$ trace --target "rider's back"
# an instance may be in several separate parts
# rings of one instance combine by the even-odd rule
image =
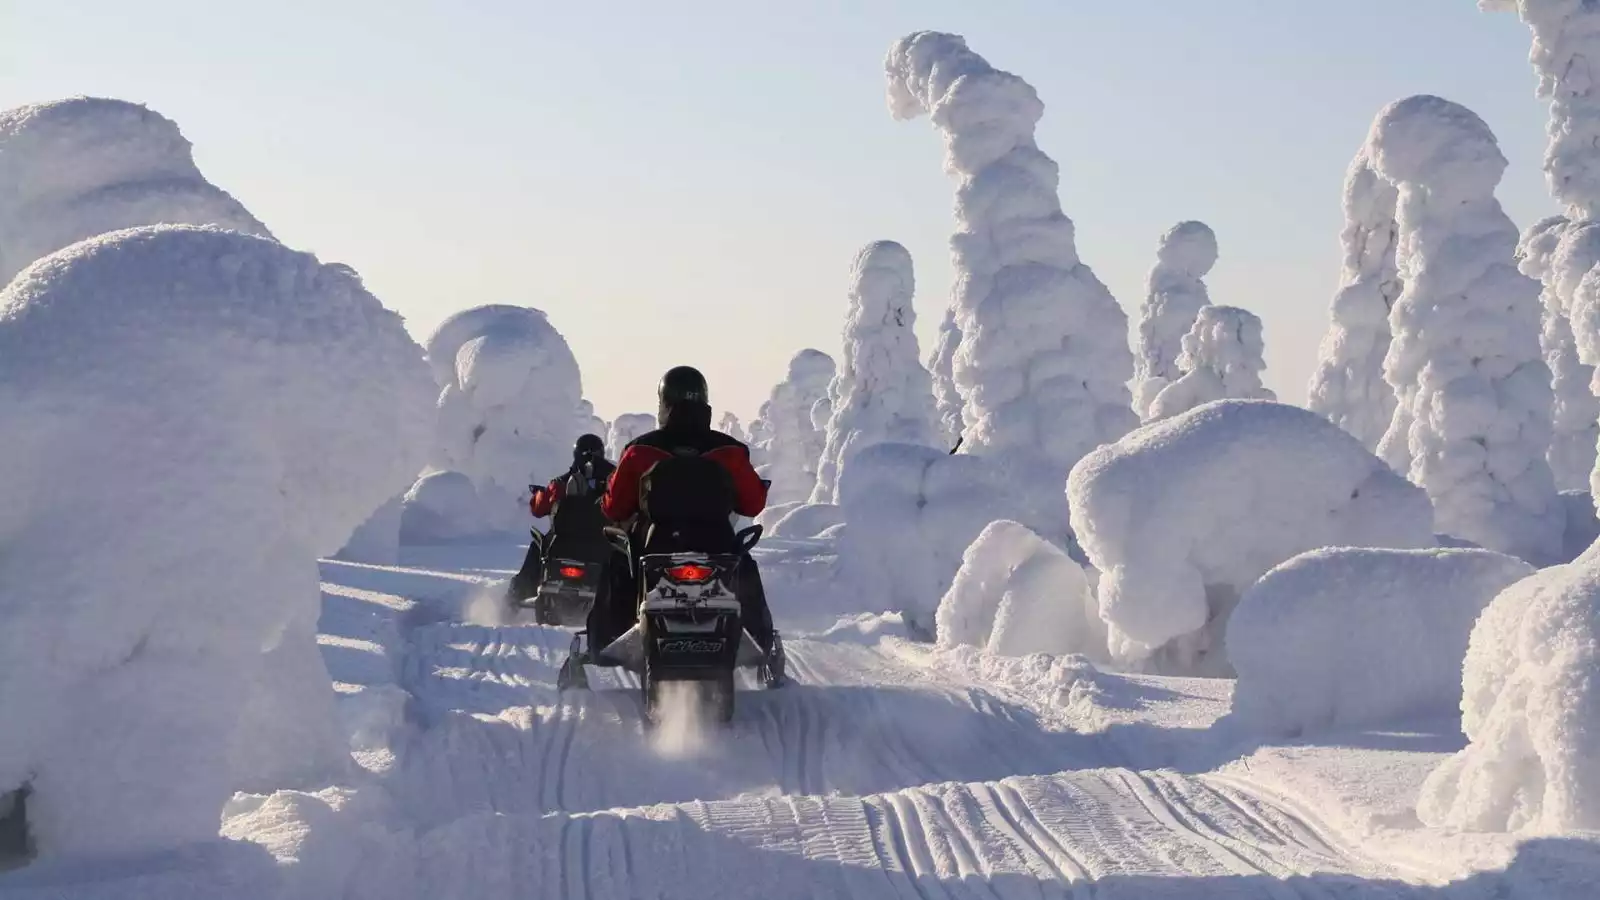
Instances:
[[[735,513],[752,517],[764,509],[766,489],[750,463],[748,448],[743,443],[710,427],[711,407],[700,404],[683,404],[673,410],[665,425],[632,441],[622,455],[601,511],[613,521],[623,521],[642,511],[652,522],[696,522],[709,526],[716,519],[728,527],[729,542],[733,534],[727,520]],[[651,494],[647,508],[640,508],[647,490]]]
[[[592,473],[580,470],[570,473],[564,483],[564,489],[553,510],[551,532],[555,537],[550,555],[591,561],[603,560],[609,548],[602,530],[608,523],[600,507],[604,486],[615,468],[605,461],[600,460],[594,464]]]

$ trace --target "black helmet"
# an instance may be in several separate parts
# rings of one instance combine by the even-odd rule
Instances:
[[[684,402],[691,402],[709,405],[709,393],[705,378],[698,370],[687,366],[681,366],[670,369],[662,378],[658,388],[659,406],[664,410],[673,408]]]
[[[598,458],[604,455],[604,443],[601,437],[594,434],[583,434],[577,440],[574,447],[574,458],[580,458],[587,457]]]

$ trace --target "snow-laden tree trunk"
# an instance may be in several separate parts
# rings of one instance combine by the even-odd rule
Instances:
[[[1127,384],[1133,374],[1126,313],[1076,253],[1073,223],[1063,214],[1058,197],[1059,166],[1035,144],[1035,128],[1044,108],[1033,87],[1013,74],[993,68],[955,35],[921,31],[895,42],[885,61],[890,112],[901,120],[927,113],[945,137],[947,171],[959,178],[956,200],[957,232],[951,239],[957,280],[953,301],[961,342],[953,360],[953,377],[965,400],[963,452],[991,456],[1017,479],[1039,477],[1042,483],[1059,482],[1084,453],[1137,427]]]
[[[1581,363],[1570,319],[1558,283],[1555,260],[1572,223],[1564,216],[1551,216],[1525,230],[1518,252],[1520,272],[1543,283],[1541,345],[1545,360],[1553,375],[1552,441],[1547,456],[1558,490],[1588,490],[1590,475],[1595,466],[1600,405],[1590,387],[1594,369]]]
[[[1152,402],[1148,418],[1152,420],[1166,418],[1216,400],[1231,399],[1276,400],[1275,394],[1263,386],[1260,373],[1265,369],[1262,323],[1258,317],[1244,309],[1227,306],[1206,306],[1200,310],[1190,331],[1183,337],[1175,368],[1182,374],[1160,391]]]
[[[878,241],[862,249],[854,260],[844,334],[844,354],[830,388],[831,408],[812,503],[837,503],[838,475],[853,456],[873,444],[888,442],[934,446],[940,445],[930,377],[921,364],[915,330],[913,259],[903,246],[893,241]]]
[[[824,433],[814,425],[813,408],[825,399],[836,369],[833,359],[821,351],[806,348],[791,358],[785,380],[774,387],[763,416],[765,442],[760,447],[764,475],[773,482],[768,497],[768,506],[807,501],[815,487],[818,467],[824,444]]]
[[[1308,407],[1352,434],[1370,450],[1375,450],[1392,420],[1396,402],[1394,392],[1383,376],[1383,362],[1390,345],[1389,313],[1402,288],[1396,268],[1396,190],[1373,169],[1369,137],[1347,170],[1343,193],[1344,227],[1341,236],[1343,255],[1339,288],[1332,301],[1329,328],[1320,345],[1318,364],[1308,388]]]
[[[954,356],[961,342],[962,334],[955,321],[956,311],[953,305],[947,308],[927,363],[927,368],[930,374],[942,434],[948,446],[954,447],[964,431],[965,425],[963,418],[964,400],[954,381],[953,370]]]
[[[1539,78],[1537,94],[1551,103],[1544,168],[1552,195],[1566,207],[1566,225],[1547,220],[1531,229],[1527,245],[1540,233],[1540,248],[1524,247],[1524,271],[1545,283],[1543,350],[1554,375],[1554,431],[1549,457],[1559,487],[1577,489],[1595,468],[1596,419],[1600,409],[1590,384],[1600,354],[1585,348],[1596,340],[1583,332],[1582,320],[1590,316],[1578,307],[1577,291],[1586,274],[1600,261],[1600,236],[1593,224],[1600,211],[1600,66],[1600,5],[1583,0],[1479,0],[1484,10],[1516,12],[1532,33],[1533,41],[1529,58]],[[1543,266],[1535,257],[1559,230],[1559,241]]]
[[[1141,308],[1135,369],[1134,410],[1148,420],[1157,395],[1179,376],[1178,358],[1183,349],[1183,343],[1202,308],[1211,302],[1203,278],[1217,262],[1218,248],[1214,231],[1202,222],[1188,221],[1178,224],[1163,235],[1158,250],[1158,262],[1148,275],[1146,300]]]
[[[1540,322],[1539,285],[1518,271],[1515,258],[1519,235],[1493,194],[1507,164],[1488,126],[1470,110],[1434,96],[1414,96],[1389,105],[1380,117],[1373,144],[1376,170],[1398,188],[1398,269],[1406,287],[1391,312],[1392,340],[1384,372],[1398,399],[1395,416],[1379,448],[1387,460],[1409,459],[1409,477],[1427,491],[1436,508],[1436,530],[1543,565],[1559,557],[1564,518],[1545,455],[1551,438],[1551,377],[1539,346]]]

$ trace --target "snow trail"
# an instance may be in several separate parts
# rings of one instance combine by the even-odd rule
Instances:
[[[640,723],[639,681],[621,670],[589,669],[592,692],[560,694],[554,684],[573,632],[529,624],[471,624],[462,616],[521,556],[515,548],[445,548],[405,548],[405,567],[325,563],[326,595],[354,607],[365,604],[392,626],[362,625],[342,611],[324,617],[324,649],[364,647],[393,657],[391,666],[329,662],[337,679],[363,682],[371,692],[389,677],[408,695],[404,723],[392,730],[390,763],[370,766],[407,838],[363,851],[345,864],[375,873],[345,896],[670,897],[1032,898],[1207,897],[1221,898],[1442,897],[1413,870],[1384,862],[1361,839],[1322,819],[1316,804],[1290,802],[1247,776],[1164,767],[1177,738],[1220,747],[1204,727],[1122,731],[1055,714],[1026,658],[997,663],[969,647],[956,652],[859,631],[789,629],[790,686],[763,692],[742,672],[734,723],[695,732],[699,740],[664,754]],[[1163,702],[1185,717],[1183,680],[1129,679],[1119,689],[1093,691],[1106,710],[1136,709],[1145,722],[1161,721]],[[815,565],[819,541],[759,550],[782,627],[798,570]],[[1023,676],[999,674],[1014,663]]]

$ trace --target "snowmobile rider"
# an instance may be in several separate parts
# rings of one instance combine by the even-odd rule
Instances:
[[[534,595],[542,582],[545,559],[559,557],[573,559],[598,565],[607,560],[611,549],[601,530],[606,523],[599,507],[602,494],[615,468],[606,458],[603,439],[593,434],[584,434],[575,441],[572,464],[567,472],[553,479],[545,487],[533,487],[529,502],[530,513],[537,519],[552,516],[552,521],[545,553],[541,555],[538,541],[531,543],[521,569],[511,582],[508,599],[521,600]]]
[[[733,542],[731,513],[753,518],[765,509],[769,485],[755,471],[746,445],[727,434],[713,429],[708,387],[703,375],[693,367],[681,366],[668,371],[658,384],[658,428],[630,442],[620,457],[600,507],[603,515],[613,523],[629,523],[635,557],[643,554],[651,529],[640,499],[652,469],[660,462],[682,456],[695,456],[719,463],[732,479],[733,509],[712,512],[727,529],[726,541]],[[633,625],[638,591],[628,564],[619,560],[607,567],[608,575],[591,612],[588,631],[592,656]],[[757,565],[748,553],[742,554],[735,591],[744,606],[743,625],[764,651],[771,648],[773,627]]]

